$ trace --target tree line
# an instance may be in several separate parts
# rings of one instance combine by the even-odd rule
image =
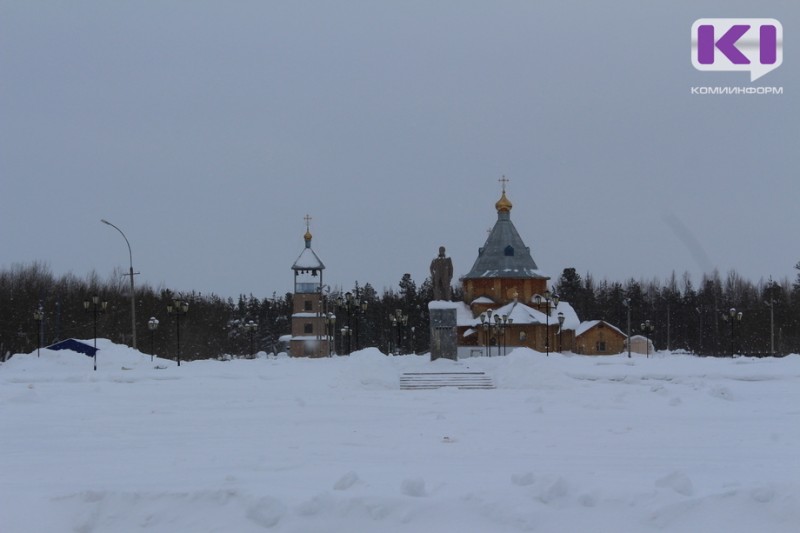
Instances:
[[[138,350],[174,359],[180,349],[180,357],[185,360],[239,356],[251,356],[256,352],[276,353],[286,348],[280,339],[291,331],[292,293],[261,298],[251,295],[241,295],[236,299],[193,291],[186,293],[139,283],[136,287],[136,331]],[[0,271],[0,360],[13,353],[26,353],[68,338],[92,340],[95,329],[94,304],[84,309],[84,302],[96,296],[100,302],[108,302],[105,309],[99,306],[96,321],[97,336],[117,343],[131,345],[132,341],[129,283],[123,271],[115,271],[105,280],[94,272],[83,278],[68,274],[56,277],[43,262],[14,266]],[[345,353],[373,345],[385,352],[420,353],[427,350],[429,339],[427,324],[427,303],[433,296],[429,279],[419,288],[407,273],[400,281],[398,290],[386,289],[380,294],[368,283],[361,286],[357,283],[352,289],[327,290],[321,295],[326,311],[335,316],[335,353]],[[188,303],[188,312],[180,317],[180,322],[166,310],[177,300]],[[346,302],[345,296],[348,292],[365,304],[358,306],[338,306],[338,301]],[[151,317],[158,320],[158,328],[151,331],[147,325]],[[342,330],[346,325],[351,334],[343,335]],[[252,330],[244,326],[252,322],[255,326]],[[35,316],[41,309],[41,320]]]
[[[748,354],[765,355],[774,351],[778,354],[800,352],[800,262],[796,280],[750,282],[732,271],[723,278],[718,272],[707,274],[696,288],[689,275],[672,276],[664,282],[656,280],[598,281],[590,274],[580,276],[574,268],[566,268],[552,286],[562,300],[571,304],[582,320],[603,319],[627,333],[630,312],[632,336],[641,333],[641,324],[647,320],[655,327],[650,336],[657,349],[681,350],[704,355]],[[14,353],[25,353],[67,338],[93,339],[95,325],[92,305],[87,312],[82,302],[95,296],[108,303],[104,312],[97,313],[97,336],[130,346],[132,341],[129,286],[123,272],[115,271],[105,280],[94,272],[83,278],[70,274],[55,276],[44,263],[12,266],[0,271],[0,359]],[[235,299],[197,292],[180,292],[144,284],[136,287],[137,340],[140,351],[174,359],[178,349],[178,321],[166,311],[176,299],[189,303],[188,313],[180,318],[180,351],[182,359],[220,358],[226,356],[250,356],[255,352],[276,353],[284,348],[280,338],[290,332],[292,293],[261,298],[244,294]],[[341,354],[372,345],[385,353],[422,353],[429,350],[428,303],[433,297],[430,277],[418,286],[408,273],[403,275],[396,289],[386,288],[379,293],[370,283],[356,284],[350,289],[326,289],[321,296],[325,312],[335,316],[334,352]],[[363,305],[339,306],[348,292]],[[151,331],[147,324],[151,316],[159,321],[158,329]],[[453,300],[462,299],[461,287],[453,287]],[[34,313],[41,309],[41,320]],[[244,326],[252,321],[253,330]]]
[[[589,273],[582,278],[573,267],[564,269],[554,288],[563,300],[570,302],[581,319],[603,319],[627,333],[629,311],[631,318],[631,335],[643,334],[642,325],[647,320],[655,327],[649,335],[657,349],[681,350],[702,355],[728,355],[732,353],[754,355],[800,353],[800,263],[796,264],[798,274],[793,283],[786,279],[779,282],[771,279],[752,282],[731,271],[723,278],[717,271],[703,276],[700,285],[695,287],[688,273],[679,278],[674,274],[664,282],[629,280],[625,282],[596,281]]]

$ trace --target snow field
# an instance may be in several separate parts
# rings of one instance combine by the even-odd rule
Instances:
[[[90,358],[69,352],[17,355],[0,367],[0,531],[7,533],[38,531],[118,532],[133,531],[419,532],[608,531],[745,531],[796,532],[800,526],[800,359],[795,355],[779,359],[715,359],[663,354],[650,358],[560,356],[519,350],[505,357],[430,362],[427,357],[387,357],[372,348],[346,357],[318,360],[279,358],[174,364],[99,340],[98,371],[93,373]],[[411,371],[483,371],[493,377],[497,390],[399,391],[399,375]]]

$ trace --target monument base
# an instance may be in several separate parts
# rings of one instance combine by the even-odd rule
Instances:
[[[453,302],[437,300],[429,302],[430,329],[431,347],[431,361],[441,358],[445,358],[453,360],[457,360],[457,304]]]

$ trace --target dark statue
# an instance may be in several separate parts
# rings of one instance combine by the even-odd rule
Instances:
[[[431,261],[430,270],[433,289],[433,296],[434,300],[451,300],[451,288],[450,284],[453,274],[453,267],[451,258],[445,256],[445,247],[441,246],[439,249],[439,256]]]

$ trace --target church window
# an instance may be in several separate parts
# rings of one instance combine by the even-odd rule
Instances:
[[[305,323],[304,326],[304,333],[307,334],[312,334],[313,332],[313,324],[311,323]]]
[[[507,256],[514,256],[514,248],[510,245],[508,245],[504,250],[504,255]]]

